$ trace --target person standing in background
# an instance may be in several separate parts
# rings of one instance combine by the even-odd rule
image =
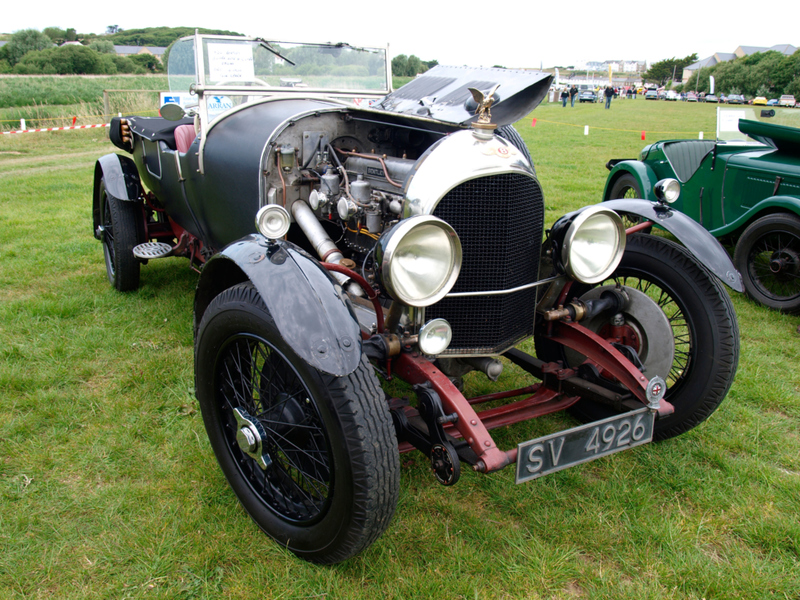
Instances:
[[[574,107],[575,98],[578,94],[578,90],[576,86],[573,84],[570,89],[569,92],[571,107]]]
[[[563,89],[560,95],[560,98],[562,102],[562,107],[566,107],[567,100],[569,99],[570,95],[570,94],[567,88]]]
[[[614,88],[609,85],[605,89],[604,93],[605,97],[605,108],[608,109],[610,108],[611,101],[614,94]]]

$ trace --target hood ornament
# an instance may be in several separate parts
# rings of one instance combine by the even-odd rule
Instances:
[[[475,129],[487,131],[493,131],[498,125],[491,123],[491,113],[490,109],[495,100],[494,95],[500,84],[497,84],[486,94],[475,88],[468,88],[477,104],[475,112],[478,116],[477,121],[473,122],[471,126]]]

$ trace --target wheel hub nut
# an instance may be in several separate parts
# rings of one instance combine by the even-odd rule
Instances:
[[[237,443],[242,452],[254,459],[261,469],[266,470],[270,465],[272,461],[268,454],[264,448],[264,442],[267,438],[266,431],[261,423],[252,417],[246,412],[239,408],[234,408],[233,413],[236,420],[238,429],[236,436]]]
[[[249,426],[239,428],[237,435],[237,442],[244,453],[251,453],[256,449],[258,444],[257,433],[252,430]]]

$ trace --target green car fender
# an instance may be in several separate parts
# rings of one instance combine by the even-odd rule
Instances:
[[[656,200],[652,183],[660,179],[653,169],[643,162],[636,160],[625,160],[614,165],[607,179],[603,195],[603,201],[611,199],[611,191],[618,178],[625,174],[630,174],[636,179],[642,191],[643,199],[652,200]]]

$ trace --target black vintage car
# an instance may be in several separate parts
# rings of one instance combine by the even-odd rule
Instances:
[[[444,485],[455,484],[463,465],[485,474],[516,464],[517,483],[657,439],[679,435],[706,419],[724,398],[732,382],[738,361],[738,327],[732,306],[720,280],[740,290],[740,279],[723,249],[701,226],[659,201],[621,200],[591,206],[563,216],[545,233],[544,196],[527,149],[511,124],[529,113],[549,91],[551,76],[538,72],[439,66],[392,93],[387,51],[339,44],[298,45],[253,39],[195,35],[175,43],[168,57],[173,104],[162,107],[162,118],[114,118],[109,135],[124,153],[105,156],[95,166],[92,231],[103,244],[109,281],[120,291],[137,289],[142,263],[167,256],[185,256],[201,271],[194,304],[196,393],[209,439],[224,474],[249,515],[269,535],[304,559],[322,563],[342,561],[371,545],[390,524],[398,497],[401,452],[417,449],[429,458],[433,476]],[[489,430],[568,408],[587,424],[507,448],[498,448]],[[463,377],[473,370],[496,382],[511,364],[530,374],[530,384],[468,399],[461,393]],[[660,237],[626,232],[616,210],[660,221],[691,249]],[[379,382],[397,378],[409,383],[408,397],[389,397]]]

